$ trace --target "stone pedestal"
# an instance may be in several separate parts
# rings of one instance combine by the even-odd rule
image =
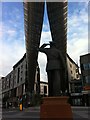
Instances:
[[[62,120],[73,120],[71,107],[69,103],[67,103],[68,99],[68,97],[66,96],[62,96],[58,97],[47,97],[43,98],[43,102],[40,107],[40,120],[57,120],[55,119]]]

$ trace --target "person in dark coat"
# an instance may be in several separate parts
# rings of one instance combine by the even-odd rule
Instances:
[[[66,65],[65,67],[65,61],[62,54],[55,46],[55,42],[51,42],[48,44],[43,44],[38,50],[41,52],[45,53],[47,56],[47,63],[46,70],[48,78],[48,86],[49,96],[59,96],[63,94],[61,93],[65,93],[65,88],[66,90],[65,85],[65,79],[64,75]],[[50,48],[46,48],[47,45],[50,45]]]

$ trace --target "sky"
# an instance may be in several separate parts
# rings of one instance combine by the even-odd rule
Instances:
[[[24,18],[23,3],[21,2],[0,2],[0,43],[0,76],[5,76],[13,69],[13,65],[15,65],[23,56],[26,51],[25,44],[24,22]],[[86,0],[86,2],[68,2],[68,12],[67,31],[67,52],[72,59],[79,65],[80,56],[88,53],[89,51],[89,47],[88,32],[90,29],[88,26],[89,26],[90,20],[90,15],[88,15],[88,14],[90,10],[90,5],[87,1],[89,0]],[[41,36],[40,45],[41,45],[46,42],[46,43],[52,40],[49,24],[47,16],[46,6],[44,15],[43,26]],[[41,80],[43,81],[47,81],[47,75],[45,71],[46,62],[47,60],[45,54],[41,53],[39,53],[38,60],[41,72]],[[71,0],[67,0],[69,1]]]

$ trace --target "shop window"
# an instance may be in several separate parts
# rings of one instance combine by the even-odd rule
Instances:
[[[79,98],[77,99],[74,100],[74,105],[81,105],[81,101]]]

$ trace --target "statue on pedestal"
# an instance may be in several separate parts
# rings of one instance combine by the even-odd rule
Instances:
[[[65,94],[66,88],[65,73],[66,68],[66,64],[63,56],[61,52],[56,48],[55,43],[56,42],[52,41],[51,42],[47,44],[44,44],[37,50],[44,53],[47,55],[47,63],[46,70],[48,78],[48,86],[49,96],[60,96]],[[46,48],[47,45],[50,45],[50,48]]]

